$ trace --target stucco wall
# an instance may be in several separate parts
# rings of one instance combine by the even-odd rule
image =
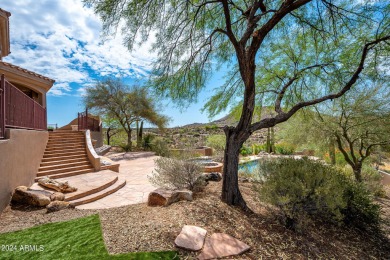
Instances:
[[[102,127],[100,132],[92,131],[91,132],[91,137],[92,139],[97,141],[95,146],[96,148],[99,147],[103,146],[103,136]]]
[[[15,129],[7,129],[6,134],[7,139],[4,140],[0,140],[0,212],[8,205],[13,191],[18,186],[23,185],[28,186],[33,184],[37,172],[48,140],[48,132],[44,131],[23,130]]]

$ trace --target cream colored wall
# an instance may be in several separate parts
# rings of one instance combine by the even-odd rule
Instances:
[[[13,190],[18,186],[22,185],[29,186],[33,183],[36,176],[48,139],[48,131],[42,131],[24,130],[16,129],[6,129],[6,135],[7,139],[0,140],[0,212],[9,204]]]
[[[99,147],[103,146],[103,136],[102,127],[101,127],[99,132],[93,131],[91,131],[91,137],[92,139],[97,141],[95,146],[96,148]]]

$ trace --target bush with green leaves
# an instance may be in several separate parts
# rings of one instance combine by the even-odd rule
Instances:
[[[214,130],[219,129],[218,125],[214,124],[210,124],[212,125],[206,125],[205,127],[206,131]]]
[[[252,154],[252,148],[250,147],[242,146],[240,150],[240,154],[243,156],[247,156]]]
[[[156,153],[156,155],[164,157],[168,157],[170,156],[170,152],[169,147],[166,140],[160,137],[155,137],[151,142],[151,150]]]
[[[282,142],[284,143],[279,143],[275,145],[275,151],[277,154],[288,155],[292,155],[295,151],[296,148],[295,145],[288,143]]]
[[[119,146],[121,147],[124,152],[131,152],[132,150],[132,146],[127,144],[120,144]]]
[[[224,151],[226,143],[226,136],[224,135],[211,135],[207,137],[206,144],[207,146],[211,147],[217,151]]]
[[[205,181],[202,177],[203,168],[197,161],[172,158],[167,158],[161,157],[157,159],[156,158],[155,163],[156,167],[152,174],[149,178],[149,180],[153,185],[164,188],[173,190],[178,189],[188,189],[192,191],[198,191],[202,190],[205,185]]]
[[[266,151],[266,144],[252,144],[252,150],[253,154],[257,155],[258,154],[262,151]]]
[[[310,160],[306,158],[297,160],[292,158],[285,158],[274,160],[265,160],[261,162],[257,175],[261,180],[261,184],[256,187],[262,200],[271,204],[279,209],[281,214],[283,223],[288,227],[294,229],[304,229],[306,221],[316,217],[322,220],[339,223],[359,223],[360,226],[375,225],[379,224],[379,208],[375,205],[369,192],[366,188],[354,182],[353,179],[349,178],[339,169],[319,162]]]
[[[381,220],[380,217],[380,206],[374,203],[372,194],[364,183],[350,181],[345,183],[345,190],[344,195],[347,202],[347,206],[341,211],[345,217],[344,222],[361,228],[370,227],[378,227]]]
[[[374,168],[369,164],[368,163],[363,165],[362,172],[362,178],[363,182],[362,182],[367,190],[373,195],[377,197],[384,197],[385,193],[382,181],[382,177],[380,173]],[[344,173],[352,178],[354,178],[354,174],[352,169],[349,165],[345,165],[343,169]]]
[[[142,144],[143,148],[146,150],[151,150],[152,146],[152,142],[155,136],[151,134],[147,134],[143,137]]]

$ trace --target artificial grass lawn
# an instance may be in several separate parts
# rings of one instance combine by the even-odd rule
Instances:
[[[94,259],[179,259],[176,252],[172,251],[160,252],[131,253],[118,255],[109,255],[107,251],[103,240],[100,221],[98,215],[93,215],[87,217],[64,222],[52,223],[46,224],[23,230],[10,233],[0,234],[0,259]]]

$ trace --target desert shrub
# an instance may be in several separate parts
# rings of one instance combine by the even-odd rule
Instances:
[[[132,146],[128,144],[120,144],[119,146],[121,147],[124,152],[128,152],[132,151]]]
[[[369,192],[373,195],[377,197],[381,197],[385,196],[385,193],[384,188],[382,182],[382,177],[380,173],[374,168],[369,164],[364,164],[362,170],[362,176],[363,184]],[[352,168],[348,165],[345,165],[343,169],[344,173],[348,176],[353,179],[355,178],[353,172]]]
[[[378,227],[380,220],[380,206],[374,203],[372,194],[363,183],[349,181],[345,183],[345,190],[344,195],[347,202],[347,206],[341,211],[345,217],[344,222],[361,228],[372,227]]]
[[[255,153],[255,155],[260,153],[262,151],[266,149],[264,148],[263,150],[263,145],[259,144],[252,144],[252,151],[254,155]]]
[[[268,161],[262,161],[259,168],[258,175],[261,180],[261,185],[257,187],[261,199],[278,208],[281,214],[283,223],[288,227],[294,229],[304,229],[307,221],[315,217],[325,221],[335,222],[340,224],[345,223],[358,223],[363,226],[368,225],[376,225],[379,220],[379,212],[377,207],[373,202],[368,190],[356,183],[337,168],[304,158],[305,159],[297,160],[290,158]]]
[[[296,148],[293,144],[287,143],[279,143],[275,145],[275,152],[279,154],[286,155],[290,155],[294,153]]]
[[[252,148],[244,146],[242,146],[240,150],[240,154],[243,156],[247,156],[252,154]]]
[[[345,159],[343,154],[338,150],[337,149],[335,153],[335,157],[336,165],[343,167],[342,166],[347,166],[347,163]],[[323,156],[323,158],[327,163],[331,163],[331,159],[329,153],[330,152],[326,152]]]
[[[223,151],[225,148],[226,140],[226,136],[224,135],[211,135],[207,137],[206,144],[207,146],[211,147],[217,151]]]
[[[150,134],[146,134],[143,138],[142,143],[143,148],[146,150],[151,150],[152,146],[152,140],[154,139],[154,135]]]
[[[174,158],[166,158],[162,157],[155,160],[156,167],[152,174],[149,178],[149,180],[153,185],[168,189],[188,189],[192,191],[198,191],[202,189],[205,185],[204,179],[201,178],[202,174],[203,168],[199,163],[189,160],[182,160]]]
[[[213,130],[215,130],[219,128],[218,125],[214,124],[210,125],[206,125],[205,128],[206,131]]]
[[[170,151],[168,146],[167,141],[160,137],[155,137],[151,142],[151,150],[157,154],[155,155],[158,155],[164,157],[169,157],[170,155]]]

